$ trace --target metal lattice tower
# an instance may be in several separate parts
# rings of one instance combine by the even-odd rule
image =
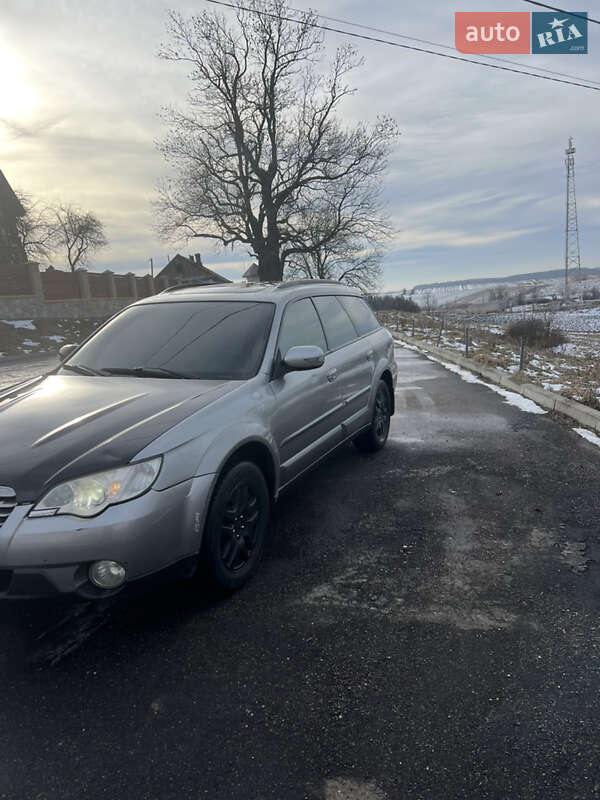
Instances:
[[[576,269],[578,278],[581,277],[580,251],[577,214],[575,183],[575,170],[574,155],[576,151],[574,146],[572,137],[569,137],[569,147],[565,151],[566,157],[565,161],[566,167],[566,221],[565,244],[565,300],[569,295],[569,272]]]

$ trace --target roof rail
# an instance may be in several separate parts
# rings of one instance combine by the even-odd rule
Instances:
[[[323,285],[323,284],[341,286],[345,286],[345,284],[341,284],[339,281],[322,279],[299,279],[286,282],[281,282],[277,285],[276,289],[286,289],[290,287],[306,285],[312,285],[316,284]]]
[[[179,290],[190,288],[204,288],[222,285],[224,286],[227,284],[191,282],[189,283],[176,284],[168,287],[160,292],[160,294],[173,292]]]

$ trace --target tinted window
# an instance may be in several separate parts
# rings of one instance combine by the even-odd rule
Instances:
[[[169,370],[190,378],[217,379],[245,379],[257,374],[263,356],[274,310],[272,303],[200,301],[156,303],[131,307],[118,316],[102,329],[68,361],[69,365],[83,365],[98,370],[114,368],[118,369],[151,368]]]
[[[320,320],[310,299],[302,299],[287,306],[280,331],[279,342],[279,348],[282,358],[292,346],[311,345],[320,347],[324,351],[328,350]]]
[[[336,297],[330,296],[314,297],[313,299],[324,327],[329,349],[334,349],[343,345],[357,337],[357,333],[347,313]]]
[[[374,330],[380,326],[374,314],[367,304],[362,298],[350,296],[341,296],[338,298],[348,313],[359,334],[363,335]]]

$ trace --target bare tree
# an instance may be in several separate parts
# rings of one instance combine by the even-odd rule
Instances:
[[[269,12],[256,0],[250,0],[237,9],[233,26],[220,13],[208,12],[187,19],[173,12],[170,16],[170,43],[161,48],[161,58],[191,65],[192,89],[186,111],[166,110],[171,129],[159,148],[174,169],[175,178],[162,184],[159,207],[164,235],[208,238],[226,245],[243,244],[257,261],[262,280],[281,280],[286,262],[293,257],[317,251],[334,238],[343,226],[326,227],[317,239],[307,225],[306,210],[320,206],[332,193],[337,197],[339,218],[351,212],[340,186],[351,192],[363,182],[381,182],[397,127],[390,118],[379,119],[375,125],[344,126],[335,115],[340,104],[352,91],[346,82],[348,74],[361,63],[350,46],[338,49],[327,75],[318,72],[317,64],[322,55],[323,37],[314,26],[316,17],[310,12],[293,19],[282,0],[274,0]]]
[[[61,204],[55,207],[53,211],[56,234],[56,242],[55,251],[59,250],[64,252],[71,271],[87,263],[92,253],[108,244],[102,223],[92,212],[85,212],[73,206]]]
[[[359,226],[347,226],[341,229],[330,219],[329,215],[312,212],[303,216],[309,246],[305,252],[293,254],[288,260],[286,268],[286,277],[290,279],[306,278],[314,279],[337,280],[365,291],[372,291],[377,288],[382,272],[381,263],[382,253],[378,240],[364,235]]]
[[[392,232],[381,204],[379,195],[380,185],[371,176],[353,176],[333,186],[319,204],[298,212],[305,232],[306,251],[290,255],[285,272],[290,279],[299,277],[338,280],[366,291],[376,289],[381,276],[382,243]]]
[[[28,260],[35,261],[48,260],[58,243],[56,222],[52,210],[42,202],[23,192],[18,192],[17,196],[25,211],[25,215],[17,219],[17,230]]]

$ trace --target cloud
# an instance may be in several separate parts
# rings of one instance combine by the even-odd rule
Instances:
[[[541,228],[527,228],[529,229],[499,231],[484,233],[471,233],[459,230],[420,229],[412,229],[398,234],[394,237],[393,246],[395,250],[412,250],[416,249],[458,247],[464,248],[479,247],[506,241],[525,236],[529,236],[541,231]]]
[[[560,263],[564,232],[564,151],[569,135],[575,137],[583,265],[600,266],[593,255],[600,250],[597,189],[600,179],[597,145],[600,110],[591,91],[372,43],[351,40],[365,58],[365,65],[350,78],[357,90],[344,107],[345,121],[374,120],[379,113],[395,116],[402,134],[392,158],[383,189],[397,231],[384,261],[385,287],[439,280],[549,268]],[[163,104],[183,104],[189,87],[185,66],[161,62],[155,55],[165,35],[167,0],[106,0],[101,5],[91,0],[4,0],[0,48],[20,89],[9,94],[0,119],[0,167],[13,185],[47,200],[63,199],[95,211],[104,220],[110,245],[97,259],[97,266],[146,271],[150,256],[163,265],[175,249],[157,239],[151,205],[157,180],[167,168],[153,144],[165,132],[158,115]],[[320,12],[452,45],[453,11],[445,0],[410,5],[381,0],[363,6],[344,0],[321,0]],[[600,65],[597,47],[575,60],[566,55],[549,60],[527,55],[517,57],[532,69],[538,66],[594,77]],[[224,251],[197,244],[182,244],[181,252],[200,250],[206,264],[237,277],[251,261],[244,248]],[[325,37],[328,55],[348,37],[328,32]],[[184,13],[199,12],[197,0],[182,0],[176,4]],[[496,0],[479,0],[478,11],[497,10]]]

